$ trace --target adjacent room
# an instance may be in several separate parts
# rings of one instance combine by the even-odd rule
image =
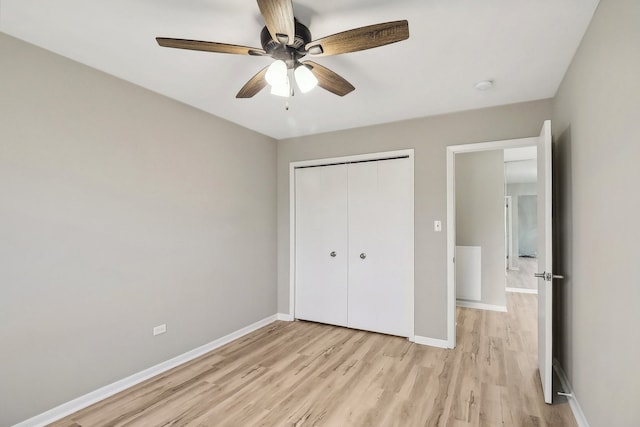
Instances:
[[[154,425],[259,426],[640,426],[640,344],[633,337],[640,322],[640,286],[636,270],[640,229],[640,168],[640,3],[636,0],[434,0],[314,2],[310,0],[164,1],[0,0],[0,427]]]

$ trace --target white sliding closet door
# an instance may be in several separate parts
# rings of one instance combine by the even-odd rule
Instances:
[[[410,294],[413,283],[413,178],[409,159],[398,159],[350,164],[348,171],[348,199],[349,261],[348,284],[348,327],[402,336],[409,336],[411,323]]]
[[[347,251],[348,247],[347,210],[347,165],[327,166],[295,169],[295,205],[296,213],[295,236],[296,252],[295,279],[296,283],[295,306],[295,318],[345,326],[347,325]]]

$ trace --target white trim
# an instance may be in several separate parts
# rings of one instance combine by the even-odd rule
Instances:
[[[449,342],[448,340],[437,339],[426,337],[419,336],[415,336],[413,342],[420,345],[424,345],[441,348],[450,349]]]
[[[514,270],[513,261],[513,229],[512,200],[512,196],[505,196],[506,207],[506,211],[505,226],[507,239],[506,243],[507,249],[506,248],[507,256],[507,270]]]
[[[293,315],[289,314],[281,313],[277,313],[276,318],[280,321],[293,321],[294,319]]]
[[[355,155],[290,162],[289,169],[289,221],[290,225],[289,236],[289,312],[292,318],[295,319],[295,169],[301,167],[318,166],[343,163],[364,161],[381,160],[399,157],[407,157],[411,160],[410,164],[413,199],[414,207],[415,205],[415,158],[414,149],[399,150]],[[409,327],[409,338],[414,335],[415,327],[415,270],[413,267],[412,278],[412,285],[409,291],[409,312],[408,317],[411,319]],[[415,267],[415,216],[413,222],[413,237],[411,248],[411,256],[414,260]]]
[[[413,157],[414,153],[414,149],[402,149],[404,150],[399,150],[383,152],[369,153],[355,155],[316,159],[290,162],[291,169],[303,167],[318,166],[355,162],[378,160],[400,157]]]
[[[455,151],[447,148],[447,221],[446,219],[447,227],[447,339],[449,348],[455,348],[457,340],[456,335],[456,297],[455,274],[455,246],[456,238],[455,215]]]
[[[538,136],[535,137],[531,137],[496,141],[455,145],[448,146],[446,150],[450,150],[454,153],[466,153],[473,152],[486,151],[531,146],[537,146]]]
[[[560,381],[563,392],[571,394],[571,396],[566,396],[569,404],[577,423],[578,427],[589,427],[589,424],[580,405],[569,381],[562,367],[557,359],[553,359],[553,367]]]
[[[447,258],[447,338],[449,348],[455,348],[456,342],[456,325],[455,320],[456,300],[455,277],[455,263],[454,265],[456,235],[455,222],[455,154],[460,153],[523,147],[537,145],[538,137],[530,137],[516,139],[488,142],[456,145],[448,146],[446,150],[447,156]]]
[[[407,295],[409,311],[407,315],[409,323],[409,337],[414,337],[415,331],[415,168],[414,149],[404,150],[409,157],[410,179],[410,183],[411,187],[410,191],[411,197],[411,242],[409,250],[409,256],[412,261],[410,266],[411,272],[410,270],[411,285],[407,291]]]
[[[296,274],[295,265],[295,255],[296,251],[295,238],[295,170],[296,162],[291,162],[289,166],[289,221],[290,225],[289,236],[289,314],[295,319],[295,278]]]
[[[507,312],[507,307],[499,305],[494,305],[471,301],[457,300],[456,305],[459,307],[484,310],[500,312]]]
[[[277,315],[272,315],[202,346],[151,367],[93,391],[49,410],[31,418],[14,425],[13,427],[36,427],[45,426],[129,388],[178,366],[188,362],[254,331],[272,323],[277,320]]]
[[[537,295],[538,293],[538,289],[518,288],[511,287],[507,287],[505,288],[506,292],[516,293],[529,294],[533,294]]]

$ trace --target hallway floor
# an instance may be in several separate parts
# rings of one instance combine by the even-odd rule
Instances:
[[[533,275],[538,272],[538,261],[536,258],[522,257],[518,257],[518,259],[514,261],[514,266],[518,270],[507,270],[506,287],[508,288],[531,289],[537,290],[538,285],[537,280]]]

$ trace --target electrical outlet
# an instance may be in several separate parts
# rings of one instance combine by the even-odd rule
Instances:
[[[434,231],[437,232],[441,232],[442,230],[442,222],[438,220],[434,221]]]
[[[162,324],[153,328],[153,334],[154,336],[166,333],[167,329],[166,324]]]

